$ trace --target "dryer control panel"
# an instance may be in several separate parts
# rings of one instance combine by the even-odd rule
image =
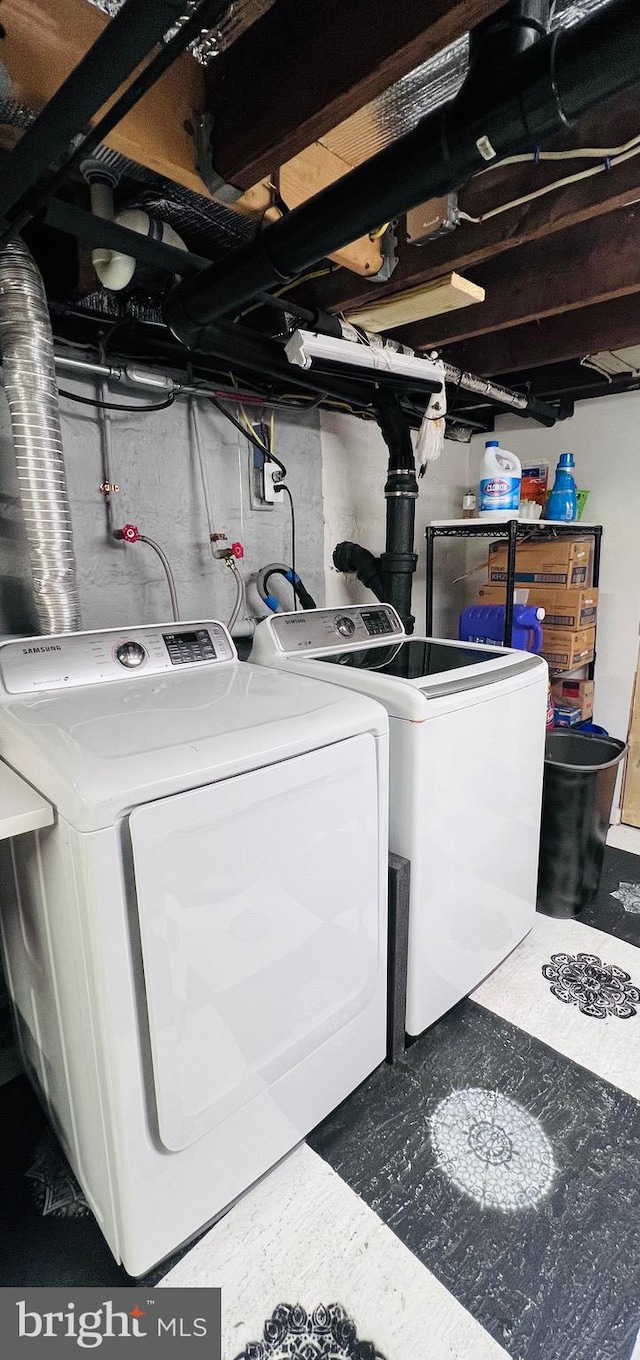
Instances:
[[[180,668],[224,663],[237,660],[236,649],[226,627],[218,621],[193,622],[74,633],[9,640],[0,645],[0,676],[4,690],[12,695],[130,679],[173,672]]]
[[[301,611],[296,613],[277,615],[268,620],[268,630],[277,651],[292,654],[309,651],[316,652],[348,646],[370,645],[372,640],[389,641],[401,640],[405,636],[400,618],[393,607],[387,604],[373,604],[365,606],[347,606],[338,608]],[[261,624],[260,633],[265,626]]]

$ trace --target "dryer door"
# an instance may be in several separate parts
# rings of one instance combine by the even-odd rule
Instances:
[[[182,1149],[272,1086],[365,1007],[385,965],[379,870],[376,741],[365,733],[305,755],[140,807],[130,818],[149,1029],[159,1130],[162,1143],[170,1150]]]

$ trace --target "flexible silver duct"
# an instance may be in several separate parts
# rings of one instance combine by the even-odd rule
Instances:
[[[4,387],[8,398],[21,504],[29,549],[36,611],[42,633],[54,633],[79,630],[81,622],[70,509],[65,471],[55,371],[53,339],[43,280],[28,248],[17,238],[0,249],[0,349],[2,353]]]

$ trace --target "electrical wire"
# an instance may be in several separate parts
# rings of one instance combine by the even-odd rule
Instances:
[[[297,574],[296,561],[296,530],[294,500],[291,492],[289,488],[284,482],[274,488],[275,491],[285,493],[288,497],[290,509],[292,546],[291,553],[291,568],[294,582]],[[294,605],[294,611],[298,610],[298,601],[295,589],[293,589]]]
[[[640,142],[640,134],[636,134],[624,143],[616,147],[600,148],[589,147],[552,151],[537,150],[506,157],[479,171],[478,175],[486,175],[497,169],[513,164],[519,163],[577,159],[591,158],[604,160],[611,157],[616,157],[630,150]]]
[[[221,414],[230,421],[233,426],[261,452],[267,455],[270,461],[274,462],[281,472],[283,476],[286,476],[286,469],[282,462],[278,459],[256,435],[253,429],[249,430],[229,411],[213,396],[209,396],[208,399]]]
[[[170,393],[166,400],[156,404],[146,405],[125,404],[108,402],[94,398],[87,398],[62,388],[58,388],[59,395],[75,402],[100,409],[136,413],[141,414],[164,410],[173,405],[175,398],[174,393]]]
[[[275,298],[279,298],[293,289],[307,282],[327,276],[343,266],[337,265],[333,265],[309,272],[291,280],[282,287],[271,294]],[[236,321],[249,315],[266,304],[262,301],[258,301],[238,314]]]
[[[280,297],[304,283],[335,273],[342,266],[330,265],[330,266],[308,272],[290,281],[280,288],[274,291],[273,296]]]
[[[607,156],[602,163],[571,175],[558,179],[527,194],[490,210],[478,216],[473,216],[463,211],[458,212],[460,219],[474,224],[480,224],[494,217],[546,195],[556,190],[595,175],[608,171],[618,165],[640,154],[640,141],[630,149],[614,156]],[[560,155],[563,153],[548,153],[551,154]]]

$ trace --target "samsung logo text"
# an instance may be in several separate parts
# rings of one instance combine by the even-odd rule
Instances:
[[[22,649],[24,655],[54,652],[58,652],[62,650],[61,644],[53,644],[51,645],[27,647]]]

